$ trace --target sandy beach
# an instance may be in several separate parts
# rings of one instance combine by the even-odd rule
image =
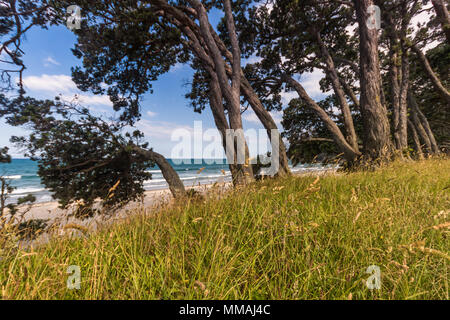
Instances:
[[[95,230],[102,226],[109,225],[128,218],[134,214],[150,214],[162,206],[169,205],[174,201],[169,189],[161,189],[159,190],[146,191],[142,201],[136,202],[131,202],[111,214],[103,215],[97,215],[91,218],[85,219],[78,219],[72,216],[72,209],[61,209],[57,201],[38,203],[31,206],[23,206],[19,208],[19,213],[15,216],[20,218],[21,222],[36,220],[45,220],[48,226],[52,226],[52,230],[57,232],[58,235],[74,234],[78,234],[81,228],[91,231]],[[201,194],[205,196],[212,194],[216,195],[225,192],[230,189],[232,183],[223,181],[212,184],[207,184],[187,187],[187,189],[194,189]],[[301,172],[293,173],[297,176],[318,176],[336,173],[335,169],[330,170],[325,170],[306,172]],[[47,235],[39,239],[46,241]],[[214,193],[209,192],[214,188]]]
[[[16,221],[24,222],[34,220],[44,220],[51,229],[59,235],[69,234],[74,233],[78,234],[81,228],[91,231],[98,229],[99,227],[111,224],[127,218],[134,214],[149,214],[162,206],[170,205],[174,200],[169,189],[162,189],[158,190],[146,191],[142,201],[131,202],[121,208],[110,214],[101,215],[97,215],[91,218],[83,219],[76,218],[72,215],[73,209],[61,209],[57,201],[38,203],[28,206],[21,206],[15,217]],[[207,195],[210,190],[214,188],[216,194],[226,191],[231,185],[230,181],[220,183],[209,184],[187,187],[187,189],[193,189],[203,195]],[[47,235],[39,239],[46,241]]]

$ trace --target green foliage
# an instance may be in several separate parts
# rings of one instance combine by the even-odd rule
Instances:
[[[8,123],[15,125],[26,125],[32,132],[29,137],[13,137],[11,140],[28,151],[26,155],[37,161],[39,166],[38,172],[42,182],[60,202],[61,206],[65,208],[72,204],[79,204],[82,209],[91,208],[98,199],[102,200],[103,209],[120,206],[130,201],[139,199],[144,191],[143,182],[151,178],[151,174],[145,171],[149,168],[154,166],[154,162],[142,156],[135,148],[148,148],[148,143],[141,143],[143,136],[139,131],[123,133],[125,125],[119,122],[106,122],[90,113],[88,109],[72,104],[68,105],[61,101],[41,101],[30,98],[20,97],[11,101],[3,111]],[[111,192],[113,186],[117,187]]]
[[[450,107],[434,89],[430,81],[417,58],[414,58],[411,64],[412,67],[411,84],[420,109],[425,115],[429,122],[438,144],[446,148],[447,153],[450,149]],[[442,44],[427,52],[427,57],[433,69],[439,77],[442,83],[446,88],[450,88],[450,73],[449,69],[450,61],[450,45]]]

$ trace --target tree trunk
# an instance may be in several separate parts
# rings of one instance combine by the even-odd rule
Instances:
[[[276,138],[280,137],[279,131],[277,126],[271,115],[264,107],[248,81],[245,77],[243,77],[242,86],[242,92],[244,96],[263,125],[267,132],[269,138],[272,142],[272,131],[276,132]],[[291,173],[285,145],[283,141],[279,141],[279,148],[278,152],[279,162],[279,169],[278,176],[283,176],[290,175]]]
[[[156,163],[160,169],[164,178],[168,184],[171,192],[174,198],[181,198],[187,195],[186,193],[184,185],[177,173],[166,159],[162,155],[151,150],[143,149],[138,146],[134,147],[135,151],[143,156],[148,159]]]
[[[343,118],[344,125],[346,132],[346,138],[349,143],[355,151],[359,151],[358,143],[350,108],[346,98],[333,60],[326,46],[322,40],[319,32],[316,33],[316,38],[320,48],[322,57],[326,65],[327,73],[340,106]]]
[[[249,162],[249,150],[244,136],[240,105],[241,89],[241,54],[234,21],[230,0],[224,0],[223,3],[224,7],[226,24],[231,43],[233,57],[232,62],[231,91],[232,93],[230,101],[230,106],[228,114],[231,128],[236,130],[237,134],[237,140],[235,144],[235,150],[237,153],[236,163],[239,170],[239,179],[235,182],[238,184],[245,184],[252,181],[254,179],[252,167]],[[239,161],[241,151],[243,154],[243,161]],[[241,141],[245,145],[243,146],[238,145]],[[218,46],[216,51],[220,52]],[[224,67],[224,72],[226,75],[226,70]]]
[[[359,100],[353,90],[349,84],[340,77],[341,81],[340,82],[342,85],[346,94],[352,101],[358,110],[360,109],[360,104]]]
[[[226,79],[223,75],[223,67],[230,78],[234,76],[236,68],[232,69],[235,59],[232,54],[227,48],[223,42],[209,23],[205,9],[200,1],[196,0],[190,0],[189,2],[194,8],[194,12],[200,22],[200,27],[195,24],[192,20],[179,9],[169,5],[164,1],[151,1],[161,8],[160,14],[170,20],[172,16],[175,20],[170,22],[172,22],[179,26],[183,32],[191,40],[186,44],[192,49],[194,53],[204,64],[206,68],[211,68],[219,77],[222,94],[227,100],[230,99],[229,79]],[[246,80],[241,68],[239,65],[241,77],[241,88],[243,95],[247,97],[251,96],[250,104],[268,132],[269,139],[271,136],[271,130],[278,130],[269,112],[264,109],[257,96],[252,96],[251,93],[253,90]],[[279,143],[280,167],[279,175],[290,174],[284,143]],[[226,64],[221,54],[229,61],[232,67]],[[217,53],[217,46],[221,50]],[[210,40],[212,35],[214,41]],[[164,13],[169,12],[169,14]]]
[[[365,155],[368,159],[381,161],[390,155],[391,149],[390,130],[386,107],[381,102],[381,77],[378,53],[378,35],[376,29],[369,29],[367,22],[369,18],[368,7],[375,4],[372,0],[353,0],[359,25],[360,45],[360,78],[361,94],[360,103],[361,111],[364,127],[364,151]]]
[[[333,136],[333,140],[334,140],[338,147],[343,153],[345,158],[349,163],[353,163],[360,155],[359,151],[353,149],[351,145],[347,141],[339,128],[336,124],[320,106],[313,100],[309,96],[301,84],[290,76],[284,75],[283,80],[296,90],[300,98],[307,104],[309,108],[313,110],[317,115],[324,123],[327,128]]]
[[[414,110],[420,120],[421,123],[427,135],[430,142],[432,152],[435,154],[439,154],[440,150],[438,146],[433,133],[429,124],[428,120],[419,108],[416,100],[414,96],[410,91],[408,94],[408,99],[411,109]]]
[[[223,97],[225,98],[229,105],[228,112],[231,130],[232,128],[237,137],[232,139],[237,142],[235,145],[237,149],[237,161],[235,164],[238,169],[243,175],[235,182],[238,184],[245,184],[254,180],[252,167],[249,163],[249,154],[243,131],[240,109],[241,68],[240,61],[240,52],[236,33],[234,25],[234,20],[231,11],[231,5],[228,0],[225,0],[224,7],[227,27],[232,46],[232,52],[231,66],[232,70],[231,79],[231,85],[226,69],[226,63],[212,33],[206,10],[203,5],[199,0],[188,0],[196,11],[200,26],[200,31],[214,63],[214,68]]]
[[[231,155],[227,151],[227,143],[226,139],[227,133],[230,128],[225,115],[223,104],[223,100],[219,85],[217,79],[211,79],[210,84],[210,93],[209,91],[210,106],[214,119],[217,128],[221,134],[222,142],[223,147],[226,154],[230,171],[232,176],[233,184],[235,184],[240,178],[238,177],[239,171],[235,164],[235,158],[227,158]]]
[[[411,135],[413,138],[416,149],[416,152],[419,159],[423,159],[424,157],[420,141],[415,127],[413,123],[409,120],[407,120],[411,133]]]
[[[449,43],[450,45],[450,18],[449,13],[447,9],[446,3],[442,0],[433,0],[431,1],[433,5],[438,19],[442,27],[442,29],[446,37],[448,45]]]
[[[450,93],[443,85],[440,80],[431,67],[427,58],[425,55],[417,45],[413,45],[411,48],[417,55],[425,71],[432,83],[434,87],[441,95],[449,106],[450,106]]]
[[[401,81],[400,85],[399,106],[399,119],[398,126],[397,130],[399,138],[399,144],[400,150],[408,149],[408,123],[407,125],[408,118],[407,97],[409,86],[409,69],[408,52],[402,49],[402,54]]]
[[[392,111],[392,118],[394,141],[396,149],[398,150],[402,149],[401,146],[399,134],[398,129],[399,125],[400,113],[400,101],[399,96],[400,96],[399,73],[398,61],[399,59],[397,50],[393,50],[393,52],[391,48],[391,58],[389,74],[390,78],[391,101]]]
[[[422,141],[424,143],[425,147],[427,153],[432,154],[433,152],[432,146],[429,137],[422,124],[419,118],[415,109],[411,107],[411,120],[417,132],[419,137]]]
[[[255,92],[246,78],[241,67],[241,90],[242,94],[248,102],[266,130],[269,138],[272,142],[272,132],[276,133],[277,138],[281,136],[277,126],[270,113],[263,106],[258,96]],[[280,140],[278,153],[279,161],[279,169],[278,176],[291,175],[288,158],[286,152],[285,144]],[[213,36],[222,53],[229,61],[233,61],[233,57],[231,53],[217,34],[212,28]],[[228,66],[226,70],[229,75],[232,75],[232,69]]]

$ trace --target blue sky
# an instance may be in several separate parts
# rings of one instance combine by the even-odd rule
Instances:
[[[24,60],[27,68],[24,74],[24,82],[29,95],[39,98],[52,98],[60,94],[66,99],[71,99],[78,93],[80,101],[89,106],[94,111],[107,116],[112,114],[112,108],[107,96],[94,96],[89,93],[83,93],[79,91],[71,80],[71,67],[81,64],[79,60],[74,57],[71,51],[76,41],[74,34],[63,25],[45,30],[34,28],[28,33],[23,47],[25,54]],[[189,81],[193,73],[192,69],[187,65],[177,65],[153,84],[155,93],[145,95],[142,104],[142,119],[136,126],[145,133],[146,139],[155,150],[167,157],[171,157],[173,148],[180,142],[171,141],[171,134],[178,129],[183,129],[192,133],[195,121],[201,121],[204,130],[215,127],[211,111],[207,108],[202,114],[194,113],[184,96],[188,89],[184,84]],[[24,129],[11,127],[0,120],[0,146],[10,146],[13,157],[23,157],[23,153],[10,145],[9,140],[11,135],[22,135],[27,133]],[[301,81],[311,96],[317,99],[324,97],[319,88],[318,83],[322,75],[319,71],[314,73],[303,76]],[[244,129],[262,129],[255,115],[251,110],[243,114]],[[296,93],[286,93],[283,101],[288,102],[291,98],[296,97]],[[274,113],[273,116],[278,125],[281,120],[281,113]],[[251,147],[253,157],[258,151]]]

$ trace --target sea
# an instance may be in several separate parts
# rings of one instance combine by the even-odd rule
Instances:
[[[37,174],[38,168],[38,163],[29,159],[13,159],[11,163],[4,163],[0,164],[0,175],[9,181],[14,189],[7,199],[6,203],[15,203],[18,198],[31,194],[37,198],[36,202],[50,202],[55,200],[52,196],[51,192],[45,188]],[[225,160],[196,160],[192,159],[188,160],[173,160],[169,159],[169,161],[177,172],[186,187],[231,181],[231,174]],[[144,183],[145,190],[157,190],[169,188],[163,177],[161,172],[158,167],[147,169],[152,175],[151,179]],[[319,171],[325,168],[317,164],[307,164],[294,167],[290,166],[293,172]]]

